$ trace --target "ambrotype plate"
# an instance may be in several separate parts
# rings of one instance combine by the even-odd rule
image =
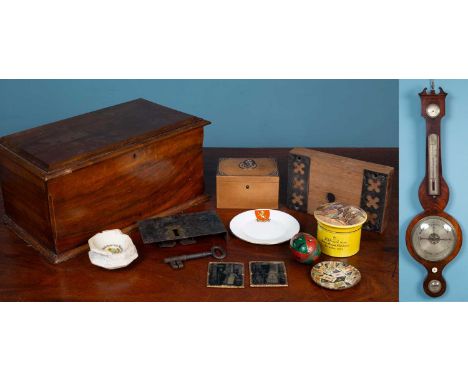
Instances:
[[[288,286],[287,275],[286,270],[285,263],[281,261],[253,261],[249,263],[250,271],[250,287],[283,287]]]
[[[222,262],[211,262],[208,264],[207,287],[228,288],[244,288],[244,266],[242,263]]]

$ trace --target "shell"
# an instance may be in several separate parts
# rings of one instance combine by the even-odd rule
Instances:
[[[128,235],[124,234],[117,229],[100,232],[89,239],[88,242],[90,248],[89,257],[92,264],[108,269],[116,269],[128,266],[133,261],[138,257],[137,249]]]

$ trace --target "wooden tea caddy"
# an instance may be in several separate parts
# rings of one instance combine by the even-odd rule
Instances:
[[[132,101],[6,136],[0,139],[0,176],[5,209],[4,221],[19,235],[53,263],[58,263],[88,249],[87,240],[99,231],[116,228],[128,232],[135,228],[138,221],[154,216],[174,214],[205,200],[202,151],[203,139],[203,127],[211,123],[203,119],[159,105],[143,99]]]
[[[273,158],[220,158],[216,178],[217,208],[252,209],[277,209],[279,196],[279,175],[277,161]]]

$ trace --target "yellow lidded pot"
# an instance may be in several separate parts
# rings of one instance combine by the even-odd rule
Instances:
[[[359,251],[360,247],[361,234],[362,226],[367,219],[367,214],[363,209],[353,206],[338,202],[323,204],[315,210],[314,215],[317,221],[317,240],[319,241],[323,253],[335,257],[347,257],[355,255]]]

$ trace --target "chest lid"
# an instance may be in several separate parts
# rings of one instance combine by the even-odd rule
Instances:
[[[0,138],[0,148],[14,154],[24,161],[29,162],[33,170],[38,169],[42,173],[50,174],[106,158],[120,149],[130,147],[156,139],[161,136],[184,131],[192,128],[205,126],[211,122],[143,99],[137,99],[131,101],[23,131]]]
[[[264,180],[279,181],[278,167],[275,158],[220,158],[219,160],[217,176],[226,181],[232,180],[235,181],[240,178],[247,177],[251,180]]]

